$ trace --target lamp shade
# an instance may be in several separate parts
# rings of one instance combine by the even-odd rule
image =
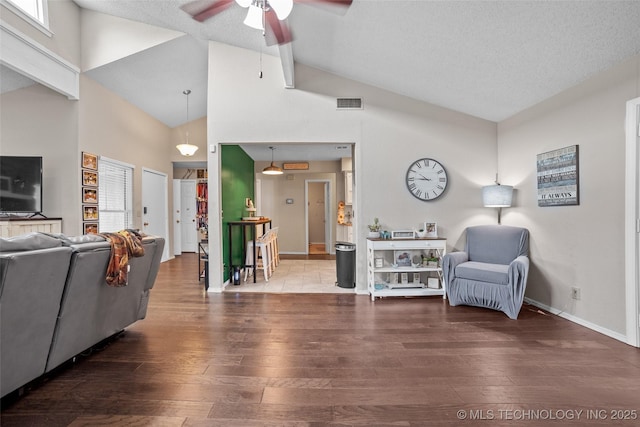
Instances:
[[[183,143],[176,146],[176,147],[180,152],[183,156],[193,156],[198,149],[198,146],[187,143]]]
[[[513,186],[495,184],[497,185],[484,186],[482,189],[482,193],[483,203],[484,207],[510,207],[512,203]]]
[[[278,167],[272,162],[269,166],[263,169],[262,173],[268,175],[279,175],[283,174],[283,173],[282,169]]]
[[[246,8],[250,6],[252,2],[252,0],[236,0],[236,3],[240,5],[241,7]]]
[[[250,5],[245,19],[244,24],[250,27],[260,30],[264,30],[263,21],[263,9],[254,5]]]

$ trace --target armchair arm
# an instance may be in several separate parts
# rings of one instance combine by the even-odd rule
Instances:
[[[445,254],[443,258],[443,280],[447,286],[455,277],[455,269],[457,265],[469,260],[468,253],[466,252],[460,251],[458,252],[453,252]]]
[[[526,288],[529,266],[529,256],[521,255],[511,262],[508,270],[509,282],[513,288],[513,293],[516,300],[521,300],[523,299]]]

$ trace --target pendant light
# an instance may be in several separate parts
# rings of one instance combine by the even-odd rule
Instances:
[[[270,166],[267,167],[263,169],[262,173],[264,174],[271,175],[279,175],[283,174],[283,173],[282,169],[276,166],[275,165],[273,159],[273,153],[274,147],[270,146],[269,149],[271,150],[272,156],[271,155],[272,159]]]
[[[192,92],[188,89],[183,91],[183,94],[186,95],[187,103],[186,101],[187,108],[186,106],[187,121],[186,142],[178,145],[176,147],[180,152],[184,156],[193,156],[199,147],[195,145],[189,143],[189,134],[188,130],[189,116],[189,94]]]

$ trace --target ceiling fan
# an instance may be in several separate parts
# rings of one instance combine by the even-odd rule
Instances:
[[[320,5],[325,4],[338,6],[344,9],[348,8],[354,0],[196,0],[182,5],[181,9],[190,15],[197,21],[202,22],[224,11],[235,3],[249,10],[243,24],[263,31],[267,45],[282,45],[292,41],[291,31],[285,21],[293,7],[293,3],[299,3],[313,5]]]

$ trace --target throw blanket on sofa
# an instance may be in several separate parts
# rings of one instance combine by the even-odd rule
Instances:
[[[111,254],[106,274],[106,281],[109,286],[119,287],[128,285],[129,257],[139,257],[144,255],[144,249],[142,243],[142,236],[134,230],[126,229],[128,230],[122,230],[116,233],[99,233],[111,243]]]

